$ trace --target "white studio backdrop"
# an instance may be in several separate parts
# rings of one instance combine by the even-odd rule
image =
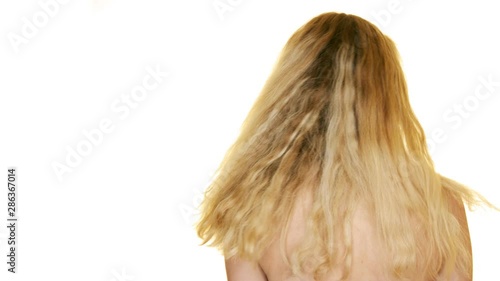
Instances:
[[[0,177],[4,187],[0,193],[0,255],[0,280],[144,281],[148,280],[226,280],[223,258],[215,249],[198,246],[199,241],[191,225],[196,217],[195,207],[225,151],[237,135],[241,123],[264,83],[282,47],[295,30],[320,13],[332,11],[356,14],[374,23],[395,41],[401,54],[414,109],[428,136],[428,142],[438,171],[478,190],[495,204],[500,205],[500,109],[500,54],[498,4],[494,1],[367,0],[363,1],[276,1],[226,0],[187,1],[39,0],[39,1],[0,1],[0,131]],[[500,280],[500,214],[486,209],[468,213],[474,256],[474,281]],[[7,227],[7,167],[17,167],[17,231],[16,274],[7,271],[10,231]]]

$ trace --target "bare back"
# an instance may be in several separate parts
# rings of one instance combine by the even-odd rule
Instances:
[[[353,246],[352,253],[353,257],[350,277],[349,280],[356,281],[391,281],[395,280],[384,274],[381,253],[384,253],[381,242],[375,239],[375,228],[373,223],[366,208],[361,206],[354,212],[352,224]],[[275,242],[268,248],[259,262],[260,266],[266,275],[268,281],[315,281],[311,275],[305,279],[301,279],[292,276],[291,270],[287,268],[280,255],[279,248],[279,243]],[[305,214],[311,204],[311,195],[305,195],[296,205],[292,215],[290,226],[287,238],[287,249],[291,248],[299,243],[304,234],[305,226]],[[466,218],[463,204],[451,199],[452,205],[452,211],[462,224],[468,231]],[[342,268],[334,268],[324,281],[334,281],[339,280],[342,275]],[[423,271],[422,274],[414,277],[413,281],[431,281],[425,279],[426,274]],[[466,279],[454,273],[452,281],[468,281],[471,279]],[[419,243],[425,243],[425,241],[419,241]]]

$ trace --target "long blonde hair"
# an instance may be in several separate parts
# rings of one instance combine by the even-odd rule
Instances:
[[[349,275],[352,250],[351,231],[351,217],[359,202],[367,202],[380,238],[388,252],[390,270],[395,278],[407,278],[423,268],[434,278],[444,269],[449,274],[455,267],[467,276],[471,271],[471,251],[467,243],[468,236],[450,210],[449,198],[453,198],[470,206],[487,201],[477,193],[437,173],[428,151],[424,132],[412,110],[398,52],[393,41],[378,30],[374,25],[359,17],[342,13],[328,12],[315,17],[296,31],[287,42],[270,76],[244,122],[239,136],[227,152],[216,172],[216,177],[206,191],[196,229],[203,245],[209,242],[228,258],[235,255],[256,262],[277,234],[281,236],[281,254],[295,274],[302,275],[309,267],[317,280],[335,265],[343,264],[344,279]],[[314,199],[308,217],[305,239],[288,257],[282,243],[287,233],[291,212],[297,197],[304,188],[311,190]],[[425,237],[427,244],[423,246],[416,243],[418,237]]]

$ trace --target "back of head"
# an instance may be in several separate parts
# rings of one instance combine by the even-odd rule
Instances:
[[[456,267],[468,275],[472,264],[466,236],[455,217],[450,213],[449,197],[471,203],[478,202],[472,191],[437,174],[428,152],[424,133],[410,106],[406,83],[395,44],[372,24],[357,16],[331,12],[319,15],[298,29],[287,42],[270,76],[244,122],[239,137],[228,151],[219,167],[217,177],[207,190],[197,231],[205,243],[213,238],[212,246],[217,246],[227,256],[237,255],[252,260],[257,260],[276,233],[281,233],[281,238],[285,237],[293,204],[302,189],[306,188],[312,191],[314,199],[309,215],[306,240],[287,257],[283,248],[283,257],[298,276],[308,268],[319,278],[336,264],[343,263],[346,278],[350,269],[349,261],[351,253],[350,219],[359,202],[365,202],[371,211],[380,238],[385,244],[387,251],[387,270],[402,279],[424,271],[432,278],[443,270],[449,272]],[[425,247],[417,242],[417,237],[425,237]]]
[[[299,104],[301,100],[310,99],[316,95],[319,100],[314,106],[324,109],[329,120],[328,129],[336,128],[337,139],[345,138],[354,141],[361,152],[366,153],[374,149],[395,154],[411,153],[418,157],[427,157],[426,145],[423,131],[410,107],[405,79],[399,60],[399,55],[393,42],[372,24],[356,16],[336,13],[326,13],[312,19],[291,37],[285,47],[267,86],[275,89],[264,89],[275,92],[272,98],[280,101],[280,105],[276,104],[270,106],[279,107],[285,100],[292,106]]]

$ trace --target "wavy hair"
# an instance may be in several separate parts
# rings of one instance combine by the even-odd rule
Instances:
[[[196,228],[203,245],[209,242],[228,258],[235,255],[251,261],[257,261],[276,235],[280,235],[282,257],[297,276],[310,270],[317,281],[336,265],[343,265],[344,280],[350,275],[352,251],[351,220],[354,211],[361,201],[367,204],[379,237],[385,247],[389,272],[401,280],[424,271],[433,279],[442,271],[450,275],[454,268],[469,276],[472,271],[472,255],[467,233],[452,213],[449,198],[466,203],[470,207],[485,203],[492,206],[478,193],[436,172],[426,144],[425,134],[410,105],[407,87],[395,43],[372,24],[358,16],[341,13],[330,12],[316,16],[296,31],[287,42],[261,92],[243,123],[240,134],[225,155],[204,195]],[[309,190],[313,196],[312,205],[308,214],[304,240],[287,256],[284,243],[294,203],[304,190]],[[426,245],[417,243],[417,237],[425,237]]]

